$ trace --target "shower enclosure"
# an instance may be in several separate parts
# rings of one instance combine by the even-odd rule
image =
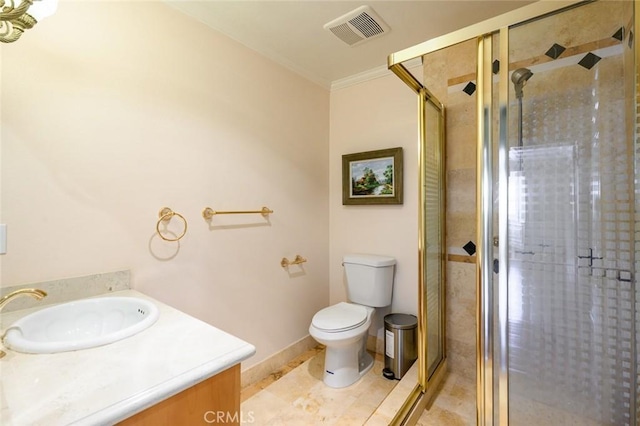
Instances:
[[[476,304],[475,369],[478,425],[567,425],[640,425],[640,292],[635,281],[640,259],[640,198],[638,128],[637,50],[635,39],[637,1],[536,2],[510,13],[393,54],[389,58],[389,67],[421,97],[434,92],[447,108],[447,153],[476,147],[475,181],[456,189],[457,197],[466,190],[476,198],[476,219],[473,237],[476,247]],[[419,387],[423,396],[432,392],[431,345],[444,345],[430,337],[429,328],[442,326],[428,306],[444,306],[444,300],[420,290],[424,319],[421,367],[425,377]],[[464,350],[459,350],[455,336],[447,336],[452,343],[444,355],[451,371],[464,368]],[[419,57],[424,60],[424,76],[413,76],[402,63]],[[458,228],[446,227],[448,238],[444,246],[451,253],[458,244]],[[422,110],[422,150],[428,145],[429,125]],[[423,288],[428,288],[429,264],[425,264]],[[434,209],[429,203],[444,202],[426,197],[424,210]],[[422,159],[426,173],[435,166]],[[449,278],[446,286],[459,285]],[[466,321],[457,315],[451,321]],[[444,173],[437,174],[444,185]]]

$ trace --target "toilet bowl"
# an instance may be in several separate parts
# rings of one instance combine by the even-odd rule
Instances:
[[[375,308],[350,303],[340,302],[316,313],[309,328],[310,335],[317,341],[326,346],[323,381],[328,386],[335,388],[341,388],[353,384],[371,369],[374,361],[372,356],[366,350],[366,340]]]
[[[368,333],[376,307],[385,307],[391,305],[393,281],[396,260],[392,257],[368,254],[350,254],[343,257],[349,303],[341,302],[323,309],[316,313],[309,327],[309,333],[317,341],[326,346],[323,381],[328,387],[341,388],[353,384],[369,371],[373,365],[373,358],[366,350]]]

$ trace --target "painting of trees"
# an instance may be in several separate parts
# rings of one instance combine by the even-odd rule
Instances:
[[[343,155],[343,204],[402,204],[402,148],[393,148],[391,149]]]

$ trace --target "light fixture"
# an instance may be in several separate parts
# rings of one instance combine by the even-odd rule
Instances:
[[[0,0],[0,42],[9,43],[18,40],[24,31],[33,27],[36,23],[53,14],[56,10],[58,0]]]

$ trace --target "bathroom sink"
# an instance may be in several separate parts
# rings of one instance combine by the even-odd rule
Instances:
[[[70,302],[42,309],[17,320],[7,328],[3,340],[6,347],[19,352],[30,353],[54,353],[91,348],[119,341],[140,332],[155,323],[159,315],[156,305],[146,300],[133,297],[99,297]]]

